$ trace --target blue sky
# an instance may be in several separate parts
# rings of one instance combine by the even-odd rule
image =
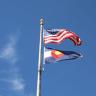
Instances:
[[[45,65],[45,71],[43,72],[42,81],[42,96],[96,96],[96,58],[95,60],[96,51],[95,53],[96,47],[95,39],[96,35],[95,29],[96,23],[96,1],[94,0],[40,0],[6,0],[1,0],[0,3],[0,96],[36,96],[37,68],[38,59],[39,37],[40,26],[39,23],[40,18],[43,17],[45,21],[44,29],[51,28],[68,28],[75,32],[80,36],[83,41],[83,45],[79,47],[75,47],[72,42],[68,40],[60,45],[51,45],[51,47],[55,47],[59,48],[63,50],[69,50],[76,51],[82,53],[84,57],[83,58],[70,61],[63,61],[59,63],[55,64],[49,64]]]

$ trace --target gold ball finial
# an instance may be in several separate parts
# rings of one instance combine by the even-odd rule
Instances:
[[[40,20],[40,25],[43,25],[44,23],[44,19],[42,17]]]

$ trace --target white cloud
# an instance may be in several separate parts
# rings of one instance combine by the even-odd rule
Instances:
[[[15,78],[17,79],[13,79],[11,82],[13,90],[18,91],[24,91],[25,85],[23,79],[21,79]]]
[[[1,58],[5,59],[9,61],[13,64],[15,64],[17,60],[15,47],[17,42],[17,40],[15,36],[10,36],[8,43],[4,46],[1,52],[0,57]]]
[[[19,91],[23,92],[24,92],[25,87],[24,80],[20,78],[9,79],[3,78],[4,79],[0,79],[0,82],[5,82],[10,84],[10,89],[16,91],[17,93],[17,91],[21,92]]]
[[[6,70],[8,71],[5,71],[5,70],[1,72],[0,73],[3,74],[7,73],[5,74],[9,73],[8,77],[6,79],[6,75],[4,79],[0,78],[0,82],[5,82],[9,84],[10,86],[10,88],[9,89],[14,91],[15,92],[24,92],[25,88],[25,83],[21,75],[20,74],[19,69],[16,65],[18,60],[18,55],[16,51],[17,42],[18,38],[18,36],[11,36],[13,35],[9,36],[9,39],[7,43],[2,49],[1,51],[0,49],[0,59],[3,59],[7,61],[10,67],[10,69],[8,69],[11,71]]]

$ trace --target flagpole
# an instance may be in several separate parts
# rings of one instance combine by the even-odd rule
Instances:
[[[41,96],[41,84],[42,70],[42,48],[43,34],[43,29],[44,21],[42,17],[40,20],[40,35],[39,48],[39,52],[38,65],[38,71],[37,84],[37,91],[36,96]]]

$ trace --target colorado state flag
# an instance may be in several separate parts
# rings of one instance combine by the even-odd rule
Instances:
[[[76,59],[81,57],[83,56],[79,53],[72,51],[64,51],[50,48],[44,48],[44,64],[50,63],[54,63],[65,60],[69,60]]]

